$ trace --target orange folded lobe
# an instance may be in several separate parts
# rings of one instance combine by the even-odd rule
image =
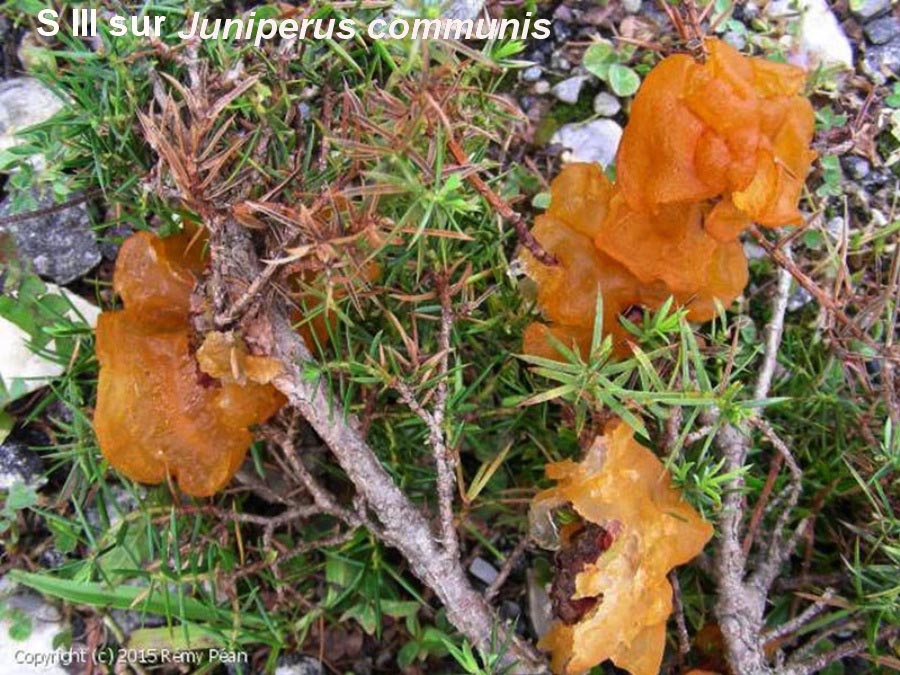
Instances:
[[[569,602],[561,605],[566,609],[538,644],[551,652],[553,671],[570,675],[578,675],[608,659],[635,675],[657,675],[665,646],[666,622],[672,610],[672,589],[667,577],[669,571],[698,555],[712,535],[712,527],[682,499],[662,464],[650,450],[635,441],[630,427],[621,422],[610,432],[596,439],[582,462],[568,460],[546,466],[547,476],[557,482],[555,486],[538,494],[532,505],[532,523],[543,523],[557,507],[571,507],[583,520],[584,532],[606,534],[610,540],[598,542],[591,557],[582,542],[578,542],[578,557],[566,552],[577,538],[563,530],[563,548],[557,558],[570,566],[563,574],[574,575]]]
[[[701,64],[683,53],[665,58],[649,73],[635,99],[619,149],[616,184],[612,184],[595,165],[567,165],[551,184],[551,203],[545,215],[538,217],[533,232],[537,241],[560,261],[556,267],[546,267],[525,253],[526,270],[538,286],[537,303],[550,326],[528,329],[526,336],[526,353],[559,357],[550,335],[586,354],[590,343],[598,290],[604,303],[603,331],[613,337],[615,356],[628,355],[628,336],[618,318],[635,306],[656,309],[670,297],[687,310],[689,320],[706,321],[715,315],[718,304],[727,307],[740,295],[748,280],[747,263],[738,237],[753,221],[768,227],[801,224],[798,200],[815,153],[809,148],[815,124],[811,103],[800,94],[806,77],[797,67],[744,56],[726,44],[707,39],[709,58]]]
[[[191,293],[203,268],[200,243],[189,246],[190,238],[184,234],[164,240],[143,231],[130,237],[123,245],[116,263],[113,286],[123,298],[124,310],[104,312],[98,320],[96,350],[100,368],[94,424],[101,451],[113,467],[133,480],[157,484],[172,476],[187,495],[208,496],[225,486],[239,467],[252,440],[249,427],[265,421],[283,405],[283,398],[270,384],[258,384],[247,373],[271,375],[274,369],[268,359],[251,356],[236,347],[237,355],[213,349],[221,339],[207,337],[206,371],[212,370],[219,380],[202,371],[191,346],[189,317]],[[237,362],[239,378],[227,377],[223,357],[228,359],[227,372],[233,372],[232,364]]]

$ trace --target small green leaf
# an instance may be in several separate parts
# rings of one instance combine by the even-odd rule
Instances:
[[[407,643],[401,648],[397,654],[397,663],[400,668],[403,669],[409,668],[416,659],[419,652],[419,646],[416,642],[412,641]]]
[[[10,510],[22,510],[30,507],[36,504],[38,500],[38,496],[34,488],[17,481],[10,488],[6,500],[6,508]]]
[[[607,42],[597,42],[589,47],[586,51],[583,58],[583,64],[586,70],[597,77],[603,80],[607,80],[607,75],[610,68],[616,61],[616,56],[614,50],[613,45]]]
[[[8,633],[10,638],[15,641],[24,641],[29,637],[32,631],[32,621],[28,614],[23,610],[19,608],[13,608],[8,611],[5,618],[9,621]]]
[[[634,70],[626,66],[619,64],[614,64],[609,68],[608,75],[608,81],[615,94],[619,96],[630,96],[636,93],[640,85],[640,78]]]
[[[8,436],[12,429],[15,421],[11,415],[4,410],[0,410],[0,443],[3,443]],[[0,385],[2,385],[1,381]],[[2,390],[1,386],[0,390]]]
[[[534,208],[543,210],[547,209],[550,205],[551,200],[551,196],[549,192],[540,192],[533,197],[531,204]]]
[[[893,91],[890,95],[885,98],[885,102],[889,107],[896,108],[900,108],[900,83],[895,83],[893,86]]]

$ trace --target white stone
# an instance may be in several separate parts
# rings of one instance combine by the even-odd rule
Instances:
[[[48,604],[35,594],[27,591],[13,592],[15,585],[9,583],[4,578],[3,583],[2,601],[8,609],[23,612],[31,621],[31,631],[24,640],[14,640],[9,633],[11,622],[5,616],[0,622],[0,671],[5,675],[67,675],[67,671],[57,663],[42,667],[21,663],[21,658],[16,658],[17,654],[40,655],[47,657],[56,653],[62,656],[67,650],[54,648],[53,641],[65,628],[59,611],[53,606]]]
[[[799,6],[802,13],[797,36],[797,46],[802,65],[813,67],[820,65],[829,66],[840,66],[847,69],[853,69],[853,51],[849,40],[825,0],[800,0]]]
[[[442,16],[446,18],[464,20],[475,19],[480,14],[484,4],[484,0],[452,0],[446,4],[445,8],[442,12]]]
[[[565,103],[572,104],[577,103],[581,91],[586,81],[591,78],[587,76],[580,75],[565,79],[553,86],[552,91],[553,95],[559,100]]]
[[[595,97],[593,101],[593,109],[596,114],[606,117],[614,117],[621,109],[621,102],[614,96],[606,92],[600,92]]]
[[[4,318],[0,317],[0,391],[4,388],[16,397],[32,392],[44,386],[65,372],[66,364],[55,358],[55,342],[51,340],[40,354],[29,349],[30,336],[19,327]],[[100,312],[99,308],[86,300],[56,285],[47,283],[47,293],[61,294],[68,298],[75,309],[69,312],[69,318],[85,322],[92,327],[96,326],[96,322]]]
[[[567,124],[556,131],[551,140],[552,143],[561,145],[571,151],[568,158],[570,162],[598,162],[605,168],[613,162],[623,133],[622,129],[615,121],[608,119],[600,119],[587,123]]]
[[[23,77],[8,80],[0,84],[0,151],[22,143],[15,134],[23,129],[46,121],[63,107],[63,103],[56,95],[37,80],[30,77]]]

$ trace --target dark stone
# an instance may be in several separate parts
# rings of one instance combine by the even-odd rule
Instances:
[[[570,39],[572,33],[572,29],[569,24],[558,21],[553,23],[552,28],[555,39],[558,43],[563,43]]]
[[[890,172],[882,170],[873,170],[862,181],[862,186],[868,190],[873,191],[895,181],[895,179]]]
[[[870,173],[871,167],[868,161],[861,157],[850,155],[843,158],[841,162],[843,168],[852,179],[860,180],[866,177]]]
[[[65,563],[66,559],[65,555],[54,547],[55,548],[50,548],[41,553],[39,560],[40,566],[49,569],[56,569],[60,567]]]
[[[321,663],[313,657],[301,654],[287,654],[279,657],[276,663],[275,671],[275,675],[324,675],[325,671]]]
[[[886,16],[869,22],[864,25],[864,31],[869,40],[876,45],[883,45],[900,36],[900,18],[893,16]]]
[[[114,609],[110,611],[111,618],[127,637],[137,630],[143,628],[152,628],[164,626],[166,622],[165,618],[159,615],[135,610],[122,610]]]
[[[83,203],[47,214],[19,220],[0,226],[0,232],[8,232],[14,240],[18,254],[22,259],[31,263],[38,274],[62,285],[69,283],[85,275],[101,261],[101,253],[85,207]],[[57,202],[49,191],[42,194],[33,189],[32,193],[38,210],[56,206]],[[13,215],[11,198],[7,198],[0,206],[0,219]]]
[[[865,68],[869,73],[877,82],[882,83],[886,81],[889,73],[895,73],[900,72],[900,36],[893,39],[888,43],[881,45],[872,46],[867,49],[864,59]]]
[[[890,8],[891,0],[863,0],[857,7],[851,10],[856,15],[864,20],[869,19],[885,12]]]
[[[43,466],[40,456],[25,443],[11,436],[0,445],[0,489],[8,490],[14,483],[21,483],[36,488],[40,487],[45,481],[43,475]]]
[[[134,233],[133,229],[127,225],[117,224],[103,231],[99,245],[103,257],[108,260],[114,261],[118,255],[119,250],[124,240]]]

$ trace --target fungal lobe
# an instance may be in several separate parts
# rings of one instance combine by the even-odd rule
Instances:
[[[712,527],[686,502],[672,485],[670,475],[652,451],[635,441],[631,427],[621,422],[602,436],[597,437],[582,462],[567,460],[546,466],[546,473],[557,484],[537,495],[531,509],[545,512],[569,505],[584,522],[572,537],[563,531],[564,544],[557,558],[558,567],[562,559],[564,573],[553,587],[557,594],[564,589],[569,595],[568,599],[554,598],[559,617],[538,645],[551,651],[553,671],[570,675],[580,674],[607,659],[635,675],[656,675],[665,646],[666,622],[672,610],[672,588],[667,577],[669,571],[698,555],[712,535]],[[543,516],[532,513],[533,522],[541,521]]]
[[[271,379],[274,367],[270,360],[248,355],[243,343],[233,343],[231,352],[220,348],[226,338],[207,336],[204,343],[205,357],[200,364],[191,343],[190,297],[204,266],[201,244],[185,234],[163,239],[141,231],[124,242],[115,265],[114,288],[122,298],[125,309],[103,313],[98,320],[96,350],[100,368],[94,424],[101,450],[112,466],[133,480],[154,484],[175,477],[182,491],[193,496],[209,496],[224,486],[239,467],[252,440],[249,427],[264,421],[283,405],[283,397],[270,385],[257,382]]]
[[[666,57],[649,73],[635,99],[617,156],[617,180],[613,184],[595,164],[570,164],[552,181],[550,207],[537,219],[532,232],[539,243],[558,260],[558,266],[545,266],[527,253],[523,254],[527,273],[537,285],[537,303],[548,323],[534,323],[525,330],[524,351],[534,355],[559,359],[558,343],[586,354],[590,346],[598,292],[602,295],[603,333],[612,335],[614,355],[628,355],[630,338],[618,318],[633,306],[657,309],[670,297],[688,310],[688,320],[707,321],[715,316],[718,305],[729,306],[748,282],[748,269],[739,236],[752,222],[771,227],[801,223],[797,206],[804,181],[815,154],[809,147],[815,126],[812,106],[801,94],[805,72],[792,66],[744,56],[722,41],[706,40],[710,58],[702,64],[683,54]]]

